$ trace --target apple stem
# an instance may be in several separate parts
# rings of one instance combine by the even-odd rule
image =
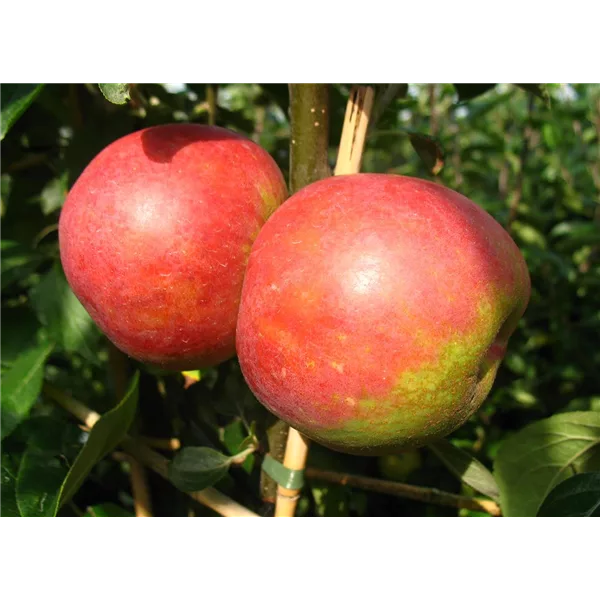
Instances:
[[[411,499],[417,501],[444,506],[467,509],[480,512],[485,512],[493,516],[501,516],[501,510],[498,504],[493,501],[458,495],[436,489],[383,480],[355,475],[312,468],[307,468],[305,473],[308,478],[327,482]]]
[[[192,499],[226,517],[258,517],[258,515],[220,492],[212,488],[207,488],[201,491],[187,493]],[[126,453],[141,464],[168,480],[168,470],[169,460],[140,441],[128,435],[122,441],[120,445]],[[82,403],[60,390],[46,383],[43,389],[44,394],[85,424],[88,428],[92,428],[99,419],[101,415],[90,409]]]

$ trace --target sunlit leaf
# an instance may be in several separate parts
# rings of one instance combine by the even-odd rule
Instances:
[[[32,103],[43,88],[44,84],[2,84],[0,98],[1,105],[0,122],[0,140],[4,139],[8,131]]]
[[[79,352],[89,359],[96,362],[97,358],[93,349],[94,343],[99,337],[98,329],[85,309],[76,297],[69,286],[58,261],[54,266],[42,279],[36,287],[31,290],[30,295],[31,302],[41,322],[47,327],[49,334],[61,347],[70,352]]]
[[[590,471],[600,467],[600,413],[591,411],[564,413],[533,423],[503,442],[494,463],[494,474],[500,489],[503,514],[507,516],[535,516],[542,502],[550,490],[564,480],[576,473]]]
[[[122,105],[127,103],[130,98],[129,84],[125,83],[99,83],[98,85],[102,93],[107,100],[114,104]]]
[[[49,341],[44,341],[33,345],[19,355],[8,369],[3,372],[1,384],[1,435],[2,439],[8,435],[26,418],[39,395],[43,381],[45,363],[55,345]]]
[[[68,172],[65,172],[49,182],[42,191],[41,196],[41,204],[42,210],[45,215],[49,214],[59,209],[63,205],[67,195],[68,187]]]

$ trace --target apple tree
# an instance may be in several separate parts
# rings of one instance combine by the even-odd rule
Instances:
[[[279,486],[299,492],[296,516],[598,516],[600,508],[600,349],[598,345],[600,276],[600,86],[579,84],[390,84],[386,85],[238,84],[3,84],[1,88],[2,309],[1,516],[272,516]],[[89,235],[107,225],[115,206],[93,202],[71,220],[69,234],[77,238],[76,266],[88,261],[89,276],[82,286],[74,284],[58,233],[64,203],[85,169],[113,142],[134,135],[141,153],[152,154],[152,136],[142,133],[155,126],[217,125],[230,140],[248,140],[279,175],[263,180],[262,195],[247,199],[245,221],[227,203],[241,177],[252,178],[253,166],[210,166],[212,193],[222,200],[228,223],[241,224],[236,239],[250,251],[260,229],[286,196],[269,181],[280,176],[292,193],[333,175],[343,148],[348,105],[358,90],[372,94],[368,120],[363,123],[362,173],[411,176],[458,191],[494,218],[520,249],[532,282],[528,309],[516,320],[491,392],[459,428],[409,449],[396,448],[385,456],[350,455],[312,441],[304,466],[286,468],[285,452],[290,428],[259,402],[232,348],[214,360],[167,364],[131,350],[98,315],[101,297],[117,318],[130,314],[131,306],[150,306],[155,323],[174,323],[175,297],[159,296],[153,279],[169,273],[143,255],[180,239],[193,239],[211,216],[203,211],[180,213],[168,197],[192,194],[180,172],[206,167],[209,158],[191,154],[170,173],[160,207],[162,225],[127,258],[127,278],[102,267],[101,252],[117,249],[124,216],[117,218],[102,247]],[[142,193],[165,165],[156,146],[152,168],[135,178],[135,159],[115,159],[100,169],[92,186],[110,184],[111,174],[128,173],[128,194]],[[228,274],[206,286],[206,307],[242,283],[245,261],[227,263]],[[215,326],[198,335],[209,347],[234,326],[216,308],[211,314]],[[387,366],[381,359],[356,363],[353,372],[334,371],[341,381],[349,381],[368,366],[381,378]],[[174,281],[174,287],[205,285],[202,272],[189,262],[189,279]],[[467,302],[480,298],[467,279],[453,282]],[[131,236],[141,235],[143,215],[137,213]],[[225,255],[217,239],[212,247],[220,263]],[[129,309],[117,300],[132,288]],[[423,377],[412,382],[426,399]],[[153,324],[140,324],[141,340]],[[418,257],[418,235],[410,245]],[[187,316],[183,300],[177,318]]]

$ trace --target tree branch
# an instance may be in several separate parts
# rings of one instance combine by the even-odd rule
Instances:
[[[485,512],[493,516],[501,516],[500,506],[491,500],[480,500],[475,498],[453,494],[432,488],[428,488],[349,474],[329,471],[308,467],[305,472],[307,478],[319,480],[341,485],[407,498],[421,502]]]
[[[329,91],[327,85],[317,84],[290,84],[291,139],[290,144],[290,192],[293,193],[313,182],[331,175],[328,162],[329,132]]]

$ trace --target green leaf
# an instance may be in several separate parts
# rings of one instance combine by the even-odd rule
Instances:
[[[44,341],[31,347],[19,355],[10,368],[6,369],[2,374],[1,389],[2,402],[1,407],[1,438],[4,439],[8,435],[26,418],[39,395],[43,381],[45,363],[53,348],[54,344],[49,341]]]
[[[43,214],[47,215],[59,209],[64,203],[66,199],[68,190],[68,172],[66,171],[58,177],[50,181],[43,189],[41,193],[41,205]]]
[[[543,234],[537,229],[529,224],[518,221],[514,221],[512,224],[512,229],[517,239],[524,244],[525,244],[545,249],[547,246],[546,240]]]
[[[9,198],[12,189],[13,179],[11,175],[7,173],[3,173],[0,177],[0,216],[4,216],[8,207]]]
[[[496,83],[468,84],[458,84],[454,83],[453,85],[458,95],[458,102],[463,102],[474,98],[481,95],[496,87]]]
[[[552,488],[575,473],[600,469],[600,413],[591,411],[556,414],[550,418],[533,423],[503,442],[500,447],[494,463],[494,474],[500,488],[502,512],[506,516],[535,516],[543,500]]]
[[[226,475],[233,459],[209,447],[187,447],[180,451],[169,465],[169,477],[176,487],[184,492],[199,491],[213,485]]]
[[[223,429],[223,443],[227,451],[232,455],[238,454],[255,443],[255,434],[251,435],[247,435],[245,428],[240,420],[234,420]],[[243,467],[246,472],[251,473],[254,463],[254,456],[250,453],[245,459],[243,463]]]
[[[33,423],[28,422],[32,429],[28,444],[21,461],[16,482],[16,500],[21,516],[28,517],[38,516],[51,517],[56,515],[61,485],[66,476],[71,462],[81,446],[81,438],[84,434],[73,424],[50,417],[37,417]]]
[[[409,136],[411,144],[427,168],[432,174],[436,175],[440,172],[444,165],[444,157],[442,149],[437,140],[430,136],[413,132],[409,132]]]
[[[4,139],[8,131],[31,104],[43,88],[44,84],[2,84],[1,89],[0,140]]]
[[[38,345],[38,337],[41,332],[41,326],[34,314],[27,306],[19,306],[12,308],[7,308],[3,307],[1,313],[1,333],[0,344],[1,348],[0,355],[1,363],[3,368],[10,366],[22,353]]]
[[[447,468],[462,481],[477,491],[493,499],[500,500],[500,491],[492,473],[474,457],[465,451],[460,449],[447,440],[442,439],[428,445],[432,451]]]
[[[54,266],[30,292],[30,299],[33,307],[41,323],[47,327],[50,337],[68,352],[78,352],[91,361],[97,361],[97,357],[94,351],[94,342],[99,338],[99,332],[90,316],[73,293],[66,280],[60,264],[56,262]]]
[[[408,84],[383,84],[376,87],[375,102],[373,109],[371,118],[369,123],[369,127],[373,128],[377,123],[388,108],[399,98],[405,98],[408,92]]]
[[[15,241],[9,240],[1,240],[1,258],[0,262],[1,268],[1,289],[3,290],[12,284],[27,277],[29,275],[34,272],[44,259],[40,254]]]
[[[600,517],[600,472],[593,472],[574,475],[553,488],[543,502],[538,512],[538,517]]]
[[[0,517],[21,517],[16,501],[16,483],[20,460],[20,456],[15,456],[7,452],[3,452],[1,457],[0,472]]]
[[[85,517],[133,517],[136,516],[123,508],[113,503],[106,503],[88,507],[86,512]]]
[[[600,472],[577,474],[563,481],[550,491],[544,500],[538,512],[537,517],[600,517]]]
[[[120,105],[126,104],[130,97],[129,84],[125,83],[99,83],[98,85],[105,98],[112,103]]]
[[[519,84],[514,84],[526,91],[543,100],[547,108],[550,108],[551,104],[550,96],[547,84],[523,83]]]
[[[85,444],[75,460],[67,476],[62,484],[58,498],[57,510],[64,502],[68,501],[79,488],[93,467],[122,441],[130,428],[136,414],[139,391],[139,372],[136,372],[124,397],[117,406],[104,414],[93,427]]]

